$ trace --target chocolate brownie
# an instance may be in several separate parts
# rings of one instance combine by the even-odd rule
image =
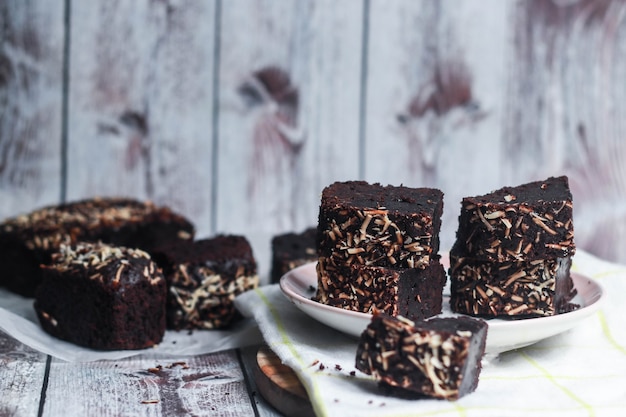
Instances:
[[[354,264],[341,267],[334,267],[325,265],[324,258],[320,258],[317,267],[319,282],[315,300],[321,303],[349,310],[367,313],[378,311],[394,316],[400,315],[413,320],[423,319],[441,313],[442,309],[442,294],[446,279],[445,271],[438,258],[432,259],[426,268],[390,268],[358,265]]]
[[[443,204],[443,193],[438,189],[385,186],[359,181],[337,182],[325,188],[322,193],[318,224],[318,256],[326,258],[327,264],[339,267],[354,264],[400,268],[428,267],[431,256],[437,254],[439,247],[439,234]]]
[[[464,317],[437,318],[419,322],[413,322],[402,317],[395,318],[382,314],[374,316],[366,329],[361,335],[356,355],[356,368],[363,372],[372,376],[386,392],[405,397],[422,396],[453,400],[474,391],[477,387],[481,368],[481,360],[484,354],[487,332],[487,323],[481,320]]]
[[[259,283],[257,272],[257,266],[250,244],[244,236],[223,235],[193,242],[181,242],[158,249],[153,252],[154,257],[158,264],[163,267],[168,286],[167,309],[167,327],[173,329],[218,329],[230,326],[238,316],[233,301],[238,294],[257,287]]]
[[[532,182],[515,187],[505,187],[486,195],[463,198],[456,241],[450,253],[460,257],[469,256],[478,260],[505,262],[509,261],[543,259],[572,256],[575,252],[574,236],[572,216],[572,197],[566,176],[548,178],[544,181]]]
[[[570,302],[576,293],[570,275],[571,258],[538,259],[529,261],[515,261],[498,263],[451,256],[451,297],[450,301],[452,310],[459,313],[488,317],[537,317],[553,315],[571,310]]]
[[[165,330],[165,311],[166,283],[162,273],[146,252],[139,250],[98,243],[80,243],[74,246],[61,245],[60,251],[52,255],[51,264],[42,267],[43,279],[36,292],[34,306],[43,329],[53,336],[83,346],[100,350],[139,349],[153,346],[161,341]]]
[[[572,212],[572,199],[567,177],[562,176],[511,187],[505,187],[483,196],[463,198],[456,241],[450,252],[451,307],[454,312],[487,317],[509,317],[520,318],[549,316],[568,311],[577,306],[569,304],[575,293],[570,275],[571,257],[575,252]]]
[[[194,227],[187,219],[165,207],[159,207],[150,202],[142,202],[130,199],[118,198],[95,198],[66,204],[45,207],[27,214],[8,219],[0,225],[0,261],[5,271],[0,277],[0,284],[17,293],[31,297],[41,279],[40,264],[49,264],[52,254],[59,250],[60,244],[73,245],[80,241],[101,241],[117,245],[142,249],[148,251],[167,242],[174,240],[188,240],[194,237]]]
[[[317,228],[313,227],[306,230],[300,233],[287,233],[274,236],[271,242],[272,259],[271,276],[271,283],[278,283],[281,277],[289,271],[306,263],[312,262],[317,260],[316,240]]]

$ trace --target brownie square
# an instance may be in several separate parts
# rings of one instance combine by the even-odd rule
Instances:
[[[399,268],[426,268],[429,264],[431,256],[436,255],[439,249],[439,234],[443,204],[443,193],[438,189],[385,186],[359,181],[337,182],[325,188],[322,193],[318,224],[318,255],[327,259],[327,264],[336,267],[355,264]]]
[[[317,227],[307,229],[300,233],[287,233],[274,236],[271,242],[272,259],[271,276],[270,283],[278,283],[281,277],[289,271],[306,263],[312,262],[317,260],[316,238],[317,234]]]
[[[430,397],[453,400],[474,391],[477,387],[486,343],[487,331],[487,323],[481,320],[464,317],[450,318],[439,318],[418,322],[413,322],[401,317],[396,318],[381,314],[375,316],[360,337],[356,355],[356,368],[365,373],[373,376],[385,392],[404,397]]]
[[[317,267],[319,282],[315,300],[321,303],[349,310],[367,313],[372,313],[378,311],[394,316],[400,315],[413,320],[423,319],[441,313],[442,309],[442,294],[446,279],[445,271],[438,258],[432,259],[426,268],[406,268],[396,269],[381,267],[354,265],[339,267],[326,266],[325,258],[320,258]]]
[[[61,244],[73,245],[81,241],[100,241],[126,247],[139,248],[148,251],[167,242],[193,239],[194,227],[188,220],[165,207],[159,207],[150,202],[143,202],[122,198],[95,198],[60,205],[50,206],[6,220],[0,226],[0,262],[5,269],[0,278],[0,286],[4,286],[14,292],[29,297],[33,297],[36,288],[42,278],[39,265],[50,263],[52,254],[58,251]]]
[[[456,241],[450,253],[460,257],[469,256],[478,260],[505,262],[519,260],[543,259],[572,256],[575,252],[574,236],[572,216],[572,197],[566,176],[548,178],[544,181],[532,182],[515,187],[505,187],[486,195],[463,198]]]
[[[95,243],[80,243],[75,246],[61,245],[60,252],[53,255],[50,265],[42,267],[43,279],[36,292],[34,307],[44,331],[58,338],[83,346],[100,350],[139,349],[153,346],[161,342],[165,329],[165,309],[166,283],[162,273],[147,253],[140,250]]]
[[[550,316],[571,310],[570,302],[576,293],[570,275],[571,258],[537,259],[529,261],[514,261],[498,263],[467,258],[451,256],[450,274],[451,278],[451,292],[450,305],[453,312],[486,317],[512,317],[521,318]]]
[[[245,291],[258,287],[257,265],[249,242],[244,236],[221,235],[210,239],[181,242],[154,250],[153,255],[158,264],[163,268],[168,287],[167,304],[167,327],[174,330],[189,329],[218,329],[228,327],[239,317],[233,303],[234,298]]]

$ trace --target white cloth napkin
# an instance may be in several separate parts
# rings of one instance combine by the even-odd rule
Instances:
[[[358,341],[320,323],[301,312],[283,295],[278,285],[267,286],[241,295],[236,299],[236,305],[242,313],[255,319],[267,344],[300,378],[318,416],[449,416],[476,417],[495,416],[499,417],[518,416],[621,416],[626,412],[626,320],[623,297],[626,293],[626,267],[606,262],[579,250],[574,258],[573,271],[595,279],[608,295],[599,311],[570,330],[527,347],[483,359],[483,368],[476,391],[456,401],[436,400],[404,400],[380,394],[376,383],[368,376],[355,370],[355,358]]]

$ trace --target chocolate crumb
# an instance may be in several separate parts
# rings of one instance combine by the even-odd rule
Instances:
[[[352,371],[348,374],[353,377],[356,375],[356,372],[354,371]]]
[[[336,364],[335,365],[335,370],[340,371],[342,370],[342,367],[340,365]]]
[[[148,400],[142,400],[141,403],[144,404],[155,404],[159,403],[159,400],[157,399],[152,399]]]
[[[161,365],[157,365],[159,366],[153,367],[148,369],[148,372],[155,374],[159,374],[161,371],[163,367]]]
[[[183,361],[177,361],[179,362],[174,362],[166,366],[169,370],[170,369],[176,366],[180,366],[184,369],[189,369],[189,366]]]

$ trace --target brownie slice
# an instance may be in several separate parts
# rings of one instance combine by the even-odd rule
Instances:
[[[52,254],[58,251],[61,244],[72,245],[80,241],[101,241],[116,245],[142,249],[148,251],[167,242],[175,240],[190,240],[194,234],[194,227],[187,219],[165,207],[159,207],[150,202],[142,202],[130,199],[118,198],[96,198],[65,204],[45,207],[27,214],[8,219],[0,225],[0,261],[5,271],[0,277],[0,285],[22,295],[32,297],[41,279],[40,264],[49,264]]]
[[[574,235],[572,217],[572,198],[567,177],[561,176],[525,184],[515,187],[505,187],[486,195],[463,198],[456,241],[450,254],[461,257],[468,256],[479,260],[505,262],[510,261],[571,257],[575,252]]]
[[[372,266],[352,265],[341,267],[334,267],[325,265],[325,258],[320,258],[317,267],[319,282],[315,300],[321,303],[349,310],[367,313],[380,311],[392,316],[400,315],[413,320],[418,320],[434,316],[442,312],[442,294],[446,279],[445,271],[438,258],[432,259],[426,268],[404,268],[396,269]]]
[[[316,240],[317,228],[313,227],[306,230],[300,233],[287,233],[274,236],[271,242],[272,259],[271,276],[271,283],[278,283],[281,277],[289,271],[306,263],[312,262],[317,260]]]
[[[245,291],[258,287],[257,265],[250,244],[244,236],[224,235],[193,242],[181,242],[154,250],[154,257],[158,264],[163,267],[168,286],[167,307],[167,327],[173,329],[218,329],[230,326],[238,316],[233,301],[236,296]]]
[[[452,310],[458,313],[488,317],[533,317],[550,316],[571,310],[570,302],[576,293],[570,275],[571,258],[538,259],[529,261],[515,261],[498,263],[467,258],[451,256],[451,295],[450,302]]]
[[[439,234],[443,204],[443,193],[438,189],[385,186],[359,181],[337,182],[325,188],[322,193],[318,224],[318,255],[327,259],[327,265],[341,266],[355,264],[400,268],[428,267],[432,255],[437,254],[439,249]]]
[[[404,397],[423,396],[453,400],[476,390],[481,369],[481,360],[484,354],[487,334],[487,323],[481,320],[464,317],[437,318],[419,322],[413,322],[401,317],[396,318],[381,314],[374,316],[371,322],[361,336],[356,355],[356,368],[363,372],[372,376],[386,392]]]
[[[42,267],[43,279],[36,292],[34,306],[43,329],[53,336],[83,346],[100,350],[139,349],[154,346],[162,340],[165,329],[165,313],[166,283],[162,273],[147,253],[140,250],[95,243],[80,243],[75,246],[61,245],[60,252],[53,255],[50,265]]]

